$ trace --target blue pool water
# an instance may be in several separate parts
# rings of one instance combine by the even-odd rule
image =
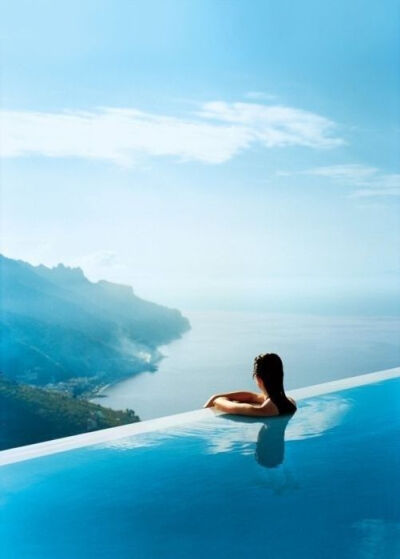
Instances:
[[[272,559],[301,558],[400,558],[400,509],[399,505],[400,437],[400,382],[398,378],[301,400],[297,413],[291,418],[252,419],[229,416],[216,416],[77,449],[10,464],[1,468],[2,495],[1,501],[0,555],[4,559],[57,559],[106,558],[165,559],[217,557],[242,558],[256,553]]]

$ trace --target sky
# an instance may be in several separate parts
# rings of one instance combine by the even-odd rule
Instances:
[[[16,1],[2,5],[1,154],[1,253],[36,264],[80,266],[92,281],[103,279],[132,285],[136,294],[177,308],[268,308],[289,310],[318,308],[324,300],[334,309],[367,309],[389,313],[399,288],[400,194],[400,71],[399,67],[400,3],[388,0],[382,3],[351,0],[332,2],[170,0],[148,1]]]

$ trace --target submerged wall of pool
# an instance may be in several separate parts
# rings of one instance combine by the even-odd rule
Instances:
[[[400,558],[400,509],[399,505],[400,437],[400,367],[290,392],[298,400],[299,409],[292,418],[252,419],[216,413],[207,409],[0,452],[1,491],[0,556],[5,559],[156,558],[160,559],[199,558],[211,556],[242,558],[255,553],[272,559],[301,558]]]

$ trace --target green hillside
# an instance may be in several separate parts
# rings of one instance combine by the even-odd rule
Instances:
[[[0,374],[0,450],[44,441],[57,438],[140,421],[132,410],[117,411],[62,394],[10,381]]]

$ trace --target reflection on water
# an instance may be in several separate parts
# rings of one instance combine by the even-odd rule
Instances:
[[[215,453],[231,451],[246,455],[252,455],[258,464],[264,468],[264,472],[258,483],[263,489],[268,488],[276,495],[283,495],[298,489],[300,485],[293,470],[293,463],[285,465],[285,444],[312,438],[318,437],[340,425],[352,406],[352,400],[338,395],[327,395],[300,403],[298,411],[292,416],[273,417],[265,419],[228,415],[218,417],[219,421],[214,430],[208,430],[207,439],[210,452]]]
[[[274,417],[260,420],[263,422],[259,429],[260,419],[255,420],[248,418],[229,416],[222,416],[230,422],[242,424],[246,431],[249,424],[257,428],[258,432],[253,443],[253,450],[252,455],[258,464],[264,468],[263,476],[257,480],[257,484],[263,489],[269,489],[276,495],[288,494],[294,490],[298,489],[299,485],[295,475],[287,465],[284,465],[285,453],[285,434],[286,428],[293,417],[289,414],[288,416]]]
[[[259,431],[256,445],[255,458],[259,464],[268,468],[275,468],[284,462],[285,438],[285,433],[286,427],[292,416],[285,416],[283,417],[271,418],[270,420],[266,421]]]
[[[331,394],[299,402],[299,408],[293,416],[286,416],[266,418],[255,418],[225,414],[188,424],[180,425],[163,430],[118,440],[105,444],[121,450],[126,450],[142,446],[159,446],[178,439],[186,438],[197,439],[204,454],[235,453],[253,459],[260,467],[256,483],[262,490],[268,489],[277,496],[285,495],[300,488],[293,462],[285,463],[285,445],[296,443],[312,438],[319,437],[341,424],[353,404],[352,400],[337,394]]]
[[[301,403],[300,408],[296,414],[294,421],[290,422],[286,435],[286,440],[292,441],[312,438],[321,436],[328,431],[341,424],[353,403],[351,399],[342,396],[331,394],[307,400]]]
[[[272,418],[265,422],[259,431],[256,445],[255,456],[257,463],[267,469],[265,477],[261,486],[270,488],[274,494],[279,495],[287,494],[298,488],[299,486],[296,476],[284,463],[285,453],[285,430],[292,416],[278,417]]]
[[[243,454],[255,454],[256,461],[261,465],[270,468],[275,468],[284,462],[285,436],[285,431],[287,426],[293,415],[265,418],[254,418],[230,415],[219,416],[221,420],[226,421],[230,423],[230,428],[224,431],[229,435],[226,439],[229,443],[229,448],[234,448]],[[216,447],[221,451],[221,444]],[[233,439],[233,435],[237,439],[234,443]]]
[[[310,559],[390,559],[400,557],[399,494],[399,446],[395,441],[400,426],[398,410],[400,379],[393,379],[301,401],[295,415],[285,424],[287,418],[243,418],[214,415],[210,409],[191,415],[191,421],[151,431],[112,441],[9,465],[4,468],[7,501],[0,525],[0,546],[10,550],[14,558],[45,559],[83,559],[87,557],[129,559],[135,557],[169,559],[202,559],[211,549],[218,556],[239,559],[251,554],[273,558],[306,557]]]
[[[252,454],[254,443],[257,443],[257,453],[260,457],[259,464],[266,460],[271,462],[283,462],[284,452],[284,441],[298,441],[321,436],[330,430],[341,424],[352,405],[352,400],[341,396],[332,394],[299,402],[299,410],[292,416],[286,416],[267,418],[263,419],[229,415],[221,415],[214,422],[214,428],[208,423],[194,424],[191,429],[197,435],[201,435],[207,438],[208,451],[212,453],[235,451],[244,454]],[[265,458],[269,452],[272,457]]]

